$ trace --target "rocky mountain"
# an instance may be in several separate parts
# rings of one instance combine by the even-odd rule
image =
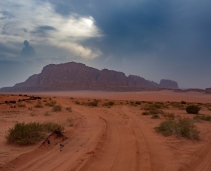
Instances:
[[[152,81],[147,80],[139,76],[131,75],[127,77],[124,73],[106,69],[100,70],[91,67],[85,66],[87,65],[81,63],[69,62],[70,63],[58,64],[52,64],[45,66],[40,74],[36,74],[31,76],[24,82],[17,84],[12,87],[7,87],[0,89],[1,92],[36,91],[55,91],[78,90],[95,90],[118,91],[136,91],[146,89],[153,89],[166,88],[177,89],[178,87],[177,83],[173,81],[168,80],[161,81],[160,85]]]
[[[177,82],[171,80],[163,79],[161,80],[159,86],[160,84],[160,88],[174,89],[178,89],[178,85]]]

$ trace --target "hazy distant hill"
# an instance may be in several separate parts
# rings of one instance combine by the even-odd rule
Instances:
[[[161,85],[152,81],[147,80],[139,76],[130,75],[127,77],[124,73],[106,69],[100,70],[91,67],[85,66],[87,65],[81,63],[69,62],[70,63],[58,64],[52,64],[45,66],[40,74],[36,74],[29,77],[25,82],[19,83],[12,87],[7,87],[0,89],[1,92],[28,91],[52,91],[75,90],[95,90],[118,91],[133,91],[147,89],[154,89],[165,88],[178,89],[178,85],[175,81],[167,80],[161,81]]]

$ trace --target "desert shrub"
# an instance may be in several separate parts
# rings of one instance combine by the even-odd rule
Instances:
[[[64,128],[62,125],[51,122],[45,122],[43,123],[42,124],[43,130],[46,132],[52,132],[57,131],[55,132],[60,132],[65,129]]]
[[[36,122],[31,122],[31,123],[24,124],[26,123],[16,123],[14,127],[9,129],[6,135],[6,140],[7,138],[8,143],[14,143],[20,145],[24,145],[33,144],[38,142],[45,137],[47,132],[52,132],[57,131],[61,132],[64,128],[61,125],[50,122],[43,123],[43,124]]]
[[[162,107],[162,105],[161,104],[156,102],[156,103],[153,104],[154,109],[155,108],[159,108],[158,109]]]
[[[23,107],[23,108],[27,106],[23,103],[18,103],[17,106],[19,107]]]
[[[141,113],[143,114],[141,115],[149,115],[149,112],[145,111]]]
[[[94,99],[94,101],[86,103],[86,105],[91,106],[92,106],[96,107],[98,104],[98,100]]]
[[[39,100],[36,105],[33,107],[38,108],[43,108],[43,106],[41,102]]]
[[[32,110],[32,107],[28,107],[28,110]]]
[[[66,107],[66,109],[67,111],[72,112],[72,108],[70,107]]]
[[[196,115],[192,118],[196,121],[201,121],[202,120],[207,121],[211,121],[211,116],[205,115]]]
[[[181,101],[181,104],[186,104],[186,102],[185,101]]]
[[[151,118],[154,119],[159,119],[161,117],[159,115],[155,114],[153,114]]]
[[[49,101],[51,102],[46,102],[45,105],[46,106],[54,107],[56,105],[56,101]]]
[[[141,102],[140,101],[136,101],[135,104],[137,105],[141,105]]]
[[[180,102],[171,102],[168,104],[175,108],[182,109],[184,109],[184,104],[183,104]]]
[[[57,105],[55,106],[54,106],[52,110],[55,112],[61,111],[62,107],[61,105]]]
[[[79,101],[75,101],[75,105],[76,104],[80,105],[80,102]]]
[[[195,105],[190,105],[186,107],[186,112],[192,114],[197,114],[201,108],[199,106]]]
[[[101,106],[112,106],[116,104],[112,101],[108,101],[110,102],[106,102]]]
[[[174,120],[175,116],[174,113],[163,113],[163,116],[171,120]]]
[[[156,114],[163,114],[164,112],[162,110],[154,108],[153,108],[149,110],[148,109],[149,114],[153,114],[151,115]]]
[[[190,139],[194,139],[198,140],[199,138],[199,132],[196,127],[193,123],[191,119],[187,118],[182,118],[184,119],[180,119],[177,121],[169,120],[161,122],[159,126],[154,128],[157,130],[155,131],[157,131],[164,135],[164,136],[168,136],[173,134],[179,136],[184,137]]]
[[[147,102],[149,103],[147,104],[142,108],[145,110],[156,110],[161,108],[164,107],[164,103],[160,102],[152,103]]]
[[[10,108],[16,108],[16,105],[10,105]]]

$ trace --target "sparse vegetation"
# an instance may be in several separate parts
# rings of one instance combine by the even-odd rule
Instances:
[[[66,107],[66,109],[67,111],[72,112],[72,108],[70,107]]]
[[[51,102],[46,102],[45,105],[46,106],[54,107],[56,105],[56,101],[49,101]]]
[[[18,108],[19,107],[22,107],[23,108],[27,106],[23,103],[17,103]]]
[[[171,120],[174,120],[175,116],[174,113],[163,113],[163,116]]]
[[[154,119],[159,119],[161,117],[159,115],[155,114],[153,114],[151,118]]]
[[[156,130],[157,131],[165,136],[169,136],[173,134],[178,136],[185,137],[185,138],[198,140],[199,138],[199,132],[196,127],[193,123],[191,119],[187,118],[182,118],[177,121],[171,120],[169,120],[161,122],[159,126],[155,128]]]
[[[137,105],[141,105],[141,102],[140,101],[136,101],[135,104]]]
[[[36,116],[38,115],[33,112],[32,113],[31,111],[30,116]]]
[[[141,113],[143,114],[141,115],[150,115],[149,112],[145,111]]]
[[[110,102],[106,102],[101,106],[112,106],[116,104],[112,101],[108,101]]]
[[[29,123],[16,123],[14,127],[9,129],[6,136],[8,143],[12,143],[20,145],[24,145],[33,144],[38,142],[45,137],[47,132],[51,132],[56,131],[60,132],[64,129],[61,125],[50,122],[42,123],[43,124],[36,122],[33,122]]]
[[[205,115],[196,115],[192,118],[196,121],[201,121],[202,120],[207,121],[211,121],[211,116]]]
[[[10,108],[16,108],[16,105],[10,105]]]
[[[53,111],[56,112],[61,111],[62,110],[62,106],[61,105],[57,105],[53,107]]]
[[[42,101],[38,101],[36,105],[33,107],[38,108],[43,108],[43,106],[41,102]]]
[[[79,101],[75,101],[75,105],[76,104],[80,105],[80,102]]]
[[[90,106],[94,106],[95,108],[98,104],[98,100],[95,99],[91,102],[89,102],[84,105]]]
[[[199,106],[195,105],[190,105],[186,107],[186,112],[192,114],[198,114],[198,113],[201,108]]]
[[[180,102],[169,102],[169,106],[170,105],[175,108],[181,109],[181,110],[185,109],[185,105]]]

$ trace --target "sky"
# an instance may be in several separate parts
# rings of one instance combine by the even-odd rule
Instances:
[[[127,75],[138,75],[146,79],[159,83],[161,79],[170,79],[178,82],[180,88],[206,88],[211,87],[211,11],[210,9],[211,1],[207,0],[108,0],[21,0],[9,0],[5,1],[0,1],[0,87],[11,86],[17,83],[25,81],[31,75],[40,73],[45,65],[64,63],[73,61],[83,63],[89,66],[99,69],[109,69],[123,72]]]

